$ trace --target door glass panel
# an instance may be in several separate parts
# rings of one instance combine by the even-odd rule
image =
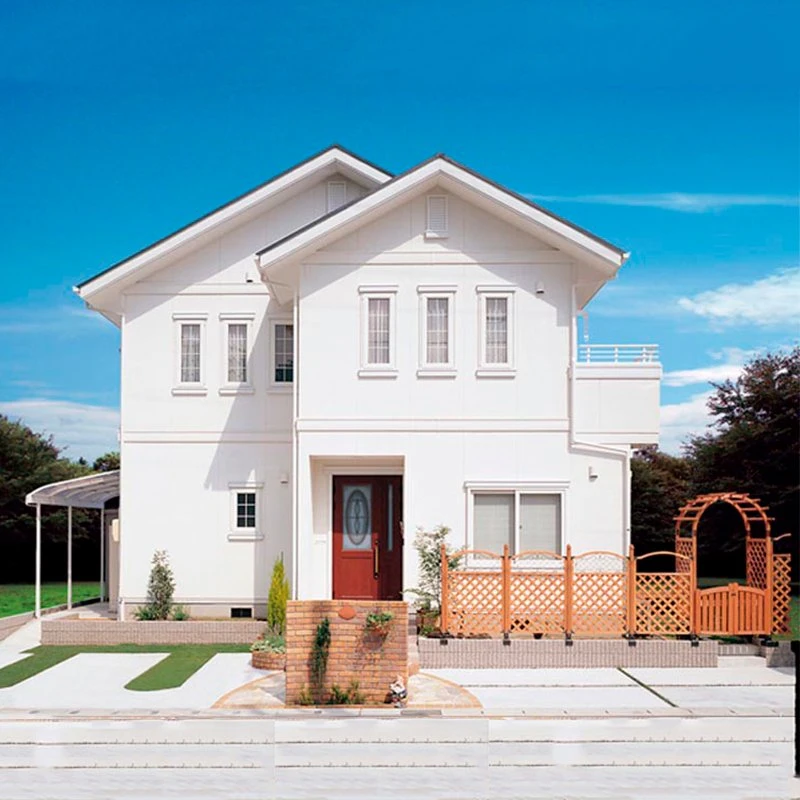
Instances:
[[[369,550],[372,548],[371,523],[372,489],[371,485],[346,485],[344,489],[343,508],[343,549],[353,551]]]

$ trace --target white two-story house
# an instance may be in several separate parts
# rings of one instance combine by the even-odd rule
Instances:
[[[418,581],[414,530],[447,524],[453,545],[495,551],[562,550],[624,552],[629,542],[629,458],[634,447],[658,442],[660,368],[655,345],[591,345],[578,340],[579,321],[588,303],[626,262],[626,252],[440,154],[396,177],[340,147],[333,146],[78,286],[79,296],[121,329],[121,430],[120,525],[108,547],[112,607],[119,603],[121,616],[144,600],[152,553],[167,549],[177,582],[176,599],[197,615],[224,616],[263,612],[273,560],[284,557],[294,598],[398,598]]]

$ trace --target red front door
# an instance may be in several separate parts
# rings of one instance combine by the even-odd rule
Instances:
[[[398,476],[334,476],[333,482],[333,599],[402,599],[402,478]]]

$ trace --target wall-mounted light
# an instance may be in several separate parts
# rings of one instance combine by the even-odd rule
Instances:
[[[588,469],[588,476],[590,481],[594,481],[598,478],[598,474],[595,470],[593,466],[589,466]]]
[[[538,295],[542,295],[545,293],[545,289],[544,285],[542,281],[537,281],[535,285],[535,293]]]
[[[288,484],[289,482],[289,477],[288,473],[284,472],[282,472],[279,477],[280,483],[283,484]]]

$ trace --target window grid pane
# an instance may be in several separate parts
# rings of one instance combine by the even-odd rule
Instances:
[[[503,364],[508,363],[508,301],[506,297],[493,298],[489,296],[486,300],[485,322],[486,326],[486,363],[493,364]]]
[[[293,380],[293,360],[294,356],[293,343],[293,324],[276,324],[274,328],[274,334],[275,338],[274,347],[274,381],[277,383],[291,383]]]
[[[388,298],[368,298],[368,341],[367,364],[390,364],[390,337],[389,324],[390,302]]]
[[[180,377],[181,383],[200,383],[200,324],[182,324],[181,329],[181,348]]]
[[[449,360],[449,305],[448,298],[427,298],[426,331],[426,363],[433,364],[447,364]]]
[[[247,326],[243,324],[229,324],[228,329],[228,362],[227,379],[229,383],[247,383]]]
[[[236,522],[237,528],[256,528],[256,495],[252,492],[239,492],[237,495]]]

